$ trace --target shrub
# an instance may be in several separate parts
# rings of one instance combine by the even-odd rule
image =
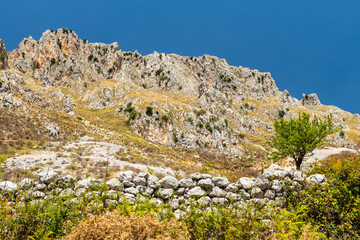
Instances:
[[[208,131],[212,133],[213,131],[213,130],[209,122],[208,121],[205,125],[205,127]]]
[[[331,156],[327,159],[324,159],[319,165],[315,166],[310,174],[319,173],[326,175],[328,183],[326,187],[315,185],[309,188],[305,191],[292,197],[287,197],[287,205],[289,209],[295,209],[300,207],[304,207],[305,220],[319,226],[319,230],[325,233],[328,238],[337,239],[359,239],[360,233],[360,211],[358,207],[360,203],[360,155],[345,153]]]
[[[82,121],[83,120],[82,117],[78,116],[76,117],[78,121],[79,120]]]
[[[57,44],[61,50],[62,46],[62,45],[59,39],[57,39]]]
[[[66,237],[67,240],[98,239],[125,239],[129,240],[148,239],[191,239],[184,223],[180,223],[173,219],[160,222],[154,214],[143,216],[130,215],[129,217],[121,215],[115,212],[113,212],[97,216],[93,216],[81,222],[78,226],[73,228],[71,234]]]
[[[129,116],[129,120],[134,120],[138,114],[138,113],[135,109],[131,109],[133,110],[131,111]]]
[[[161,120],[167,122],[169,120],[169,116],[165,114],[165,116],[164,114],[161,118]]]
[[[202,109],[195,111],[196,116],[204,115],[206,112],[206,110]]]
[[[279,118],[283,118],[285,114],[285,111],[283,110],[279,110],[278,113]]]
[[[189,117],[185,120],[192,124],[193,122],[193,121],[192,117]]]
[[[146,115],[148,116],[152,116],[153,114],[153,108],[151,107],[147,107],[146,110]]]
[[[225,122],[226,128],[229,124],[229,123],[228,119],[224,119],[224,124]]]
[[[163,69],[161,68],[159,69],[155,72],[155,75],[158,76],[163,72]]]

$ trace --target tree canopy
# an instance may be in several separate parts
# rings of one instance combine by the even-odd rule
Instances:
[[[310,121],[310,115],[306,113],[299,114],[298,119],[293,119],[285,120],[282,118],[279,120],[275,120],[274,127],[275,133],[268,141],[271,147],[275,148],[278,150],[271,153],[272,158],[277,159],[280,157],[284,157],[291,156],[295,161],[298,171],[306,154],[313,151],[317,146],[321,145],[326,136],[339,130],[339,128],[334,127],[332,120],[332,115],[326,116],[324,120],[323,120],[315,115]]]

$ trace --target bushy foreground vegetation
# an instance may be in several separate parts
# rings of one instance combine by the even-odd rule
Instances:
[[[360,187],[360,155],[341,154],[330,158],[314,168],[313,173],[321,173],[326,175],[328,182],[325,187],[303,182],[308,185],[307,190],[301,192],[290,186],[284,198],[284,204],[283,209],[271,203],[262,208],[251,201],[238,208],[220,207],[207,207],[193,204],[191,210],[184,211],[181,219],[177,221],[169,205],[156,206],[156,202],[144,200],[132,205],[126,202],[115,207],[106,206],[105,198],[100,197],[89,202],[84,198],[73,198],[57,196],[40,201],[20,201],[21,196],[12,204],[8,204],[8,199],[2,198],[0,206],[0,239],[359,239],[360,225],[359,195]]]

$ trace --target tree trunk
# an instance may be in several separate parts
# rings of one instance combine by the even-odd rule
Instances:
[[[296,169],[299,170],[300,170],[300,169],[304,156],[300,157],[296,159],[295,158],[296,165]]]

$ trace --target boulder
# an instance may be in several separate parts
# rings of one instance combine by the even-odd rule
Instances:
[[[32,188],[34,186],[34,182],[30,179],[28,178],[24,178],[19,184],[19,189],[24,190],[26,190]]]
[[[190,188],[194,187],[195,186],[195,182],[191,179],[193,178],[185,178],[181,179],[179,183],[179,187]]]
[[[303,94],[303,99],[301,101],[302,105],[306,107],[316,106],[321,105],[320,101],[316,93],[311,93],[313,94],[308,94],[310,95]]]
[[[243,189],[248,190],[249,190],[255,186],[255,182],[253,178],[243,177],[239,179],[238,182],[241,186]]]
[[[171,198],[173,194],[174,190],[171,188],[161,188],[157,190],[156,195],[157,196],[161,198],[162,199],[166,200]]]
[[[309,182],[314,182],[318,184],[322,183],[325,179],[325,175],[321,174],[316,174],[309,176],[306,180]]]
[[[49,184],[53,182],[55,182],[56,178],[58,177],[58,173],[55,172],[51,170],[47,171],[45,171],[38,174],[38,179],[39,183],[42,183]]]
[[[227,187],[229,184],[229,182],[227,178],[221,177],[213,177],[212,180],[216,187],[217,186],[223,188]]]
[[[213,189],[208,191],[208,195],[211,197],[225,197],[227,194],[227,192],[222,189],[218,187],[214,187]]]
[[[200,197],[206,195],[206,191],[199,186],[197,186],[193,188],[188,191],[188,195],[191,197]]]
[[[151,188],[156,189],[160,187],[159,179],[156,176],[150,175],[147,180],[148,180],[147,182],[147,186]]]
[[[134,178],[134,172],[131,171],[128,171],[124,172],[118,173],[117,178],[121,181],[127,181],[132,182]]]
[[[198,181],[197,185],[207,190],[209,190],[213,188],[214,187],[214,183],[213,183],[211,178],[205,178],[207,179],[202,179]]]
[[[163,178],[159,181],[159,182],[162,188],[170,188],[176,190],[179,186],[179,182],[175,177],[171,176],[167,176]]]
[[[10,181],[2,181],[4,182],[0,182],[0,193],[4,192],[9,193],[15,192],[17,189],[17,184],[14,183]]]

